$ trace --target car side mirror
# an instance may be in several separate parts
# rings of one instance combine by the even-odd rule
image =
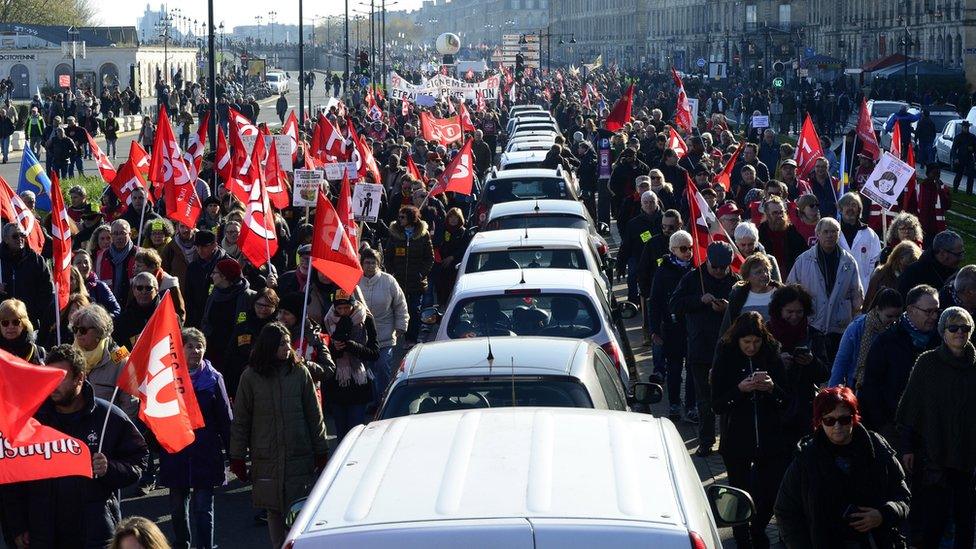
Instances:
[[[647,406],[661,402],[663,398],[663,388],[658,384],[646,382],[639,382],[634,384],[634,394],[633,399],[635,403]]]
[[[600,222],[597,227],[598,232],[602,235],[608,234],[610,231],[610,226],[605,222]]]
[[[426,308],[421,311],[420,316],[420,322],[423,324],[430,325],[437,324],[441,318],[441,314],[439,310],[436,306],[432,306]]]
[[[639,313],[638,307],[633,303],[629,301],[622,301],[618,303],[621,318],[626,319],[631,319],[636,317]]]
[[[285,526],[290,529],[293,526],[307,501],[308,497],[303,497],[293,502],[290,506],[284,518]]]
[[[706,491],[710,506],[717,525],[721,527],[727,527],[740,525],[749,521],[755,513],[755,505],[749,493],[740,489],[723,485],[713,484],[708,487]]]

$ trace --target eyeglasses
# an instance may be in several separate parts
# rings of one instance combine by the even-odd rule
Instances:
[[[0,326],[5,327],[13,326],[17,327],[21,326],[22,322],[20,319],[5,319],[0,321]]]
[[[964,251],[956,252],[957,251],[947,250],[941,250],[957,258],[962,258],[964,254]]]
[[[692,250],[692,246],[676,246],[676,249],[681,253],[686,253]]]
[[[822,417],[821,422],[824,426],[828,427],[832,427],[838,423],[843,426],[850,425],[853,421],[853,416],[849,415],[843,415],[845,416],[836,417],[828,416]]]
[[[134,285],[133,289],[140,292],[148,292],[156,289],[154,288],[156,287],[149,285]]]
[[[972,326],[966,325],[946,325],[946,330],[951,333],[956,333],[960,332],[964,333],[968,333],[972,330]]]
[[[261,301],[255,302],[255,308],[269,309],[273,309],[275,306],[271,304],[266,302],[259,302]]]
[[[650,179],[653,180],[661,180],[664,178],[657,176],[650,176]]]
[[[807,207],[819,207],[819,203],[811,203],[810,205],[809,203]]]
[[[937,316],[939,313],[939,308],[937,307],[926,309],[919,307],[915,305],[909,305],[925,315],[929,317]]]
[[[71,329],[74,334],[81,335],[83,336],[87,334],[88,331],[94,329],[94,328],[83,326],[73,326]]]

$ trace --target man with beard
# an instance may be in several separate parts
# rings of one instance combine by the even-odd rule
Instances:
[[[786,204],[782,198],[777,196],[772,196],[764,202],[762,208],[766,218],[758,227],[759,241],[767,253],[775,258],[781,273],[786,274],[790,272],[797,257],[807,249],[806,240],[790,222],[786,209]]]

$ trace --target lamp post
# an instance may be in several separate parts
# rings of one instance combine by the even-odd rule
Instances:
[[[348,84],[349,74],[349,0],[344,0],[345,4],[344,27],[344,66],[343,90],[344,92]]]
[[[81,34],[80,33],[77,28],[72,26],[67,30],[68,40],[70,43],[70,50],[72,62],[72,66],[71,85],[68,90],[77,89],[76,76],[76,63],[78,43],[77,37]]]
[[[210,111],[208,130],[208,137],[212,149],[216,150],[217,135],[216,128],[217,121],[216,102],[216,74],[215,43],[214,9],[213,0],[208,0],[207,37],[207,44],[209,56],[208,67],[208,84],[207,88]],[[217,170],[211,170],[210,183],[212,196],[216,196],[217,186]],[[221,56],[222,54],[224,25],[222,21],[219,27],[221,32]]]
[[[906,17],[900,15],[898,22],[900,26],[904,25],[904,33],[900,43],[904,48],[903,78],[904,80],[904,95],[903,100],[908,101],[908,69],[910,48],[915,45],[914,41],[910,33],[908,25],[908,21]]]
[[[160,19],[156,26],[159,34],[163,41],[164,49],[163,80],[165,83],[169,83],[168,58],[168,44],[170,36],[171,24],[173,20],[171,16],[167,14],[160,18]]]

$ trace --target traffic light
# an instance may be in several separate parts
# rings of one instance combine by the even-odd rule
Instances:
[[[515,55],[515,71],[517,79],[521,79],[524,72],[525,65],[524,58],[523,54],[520,52]]]
[[[360,72],[364,73],[368,73],[369,69],[369,56],[367,50],[360,50],[358,54],[358,63]]]

